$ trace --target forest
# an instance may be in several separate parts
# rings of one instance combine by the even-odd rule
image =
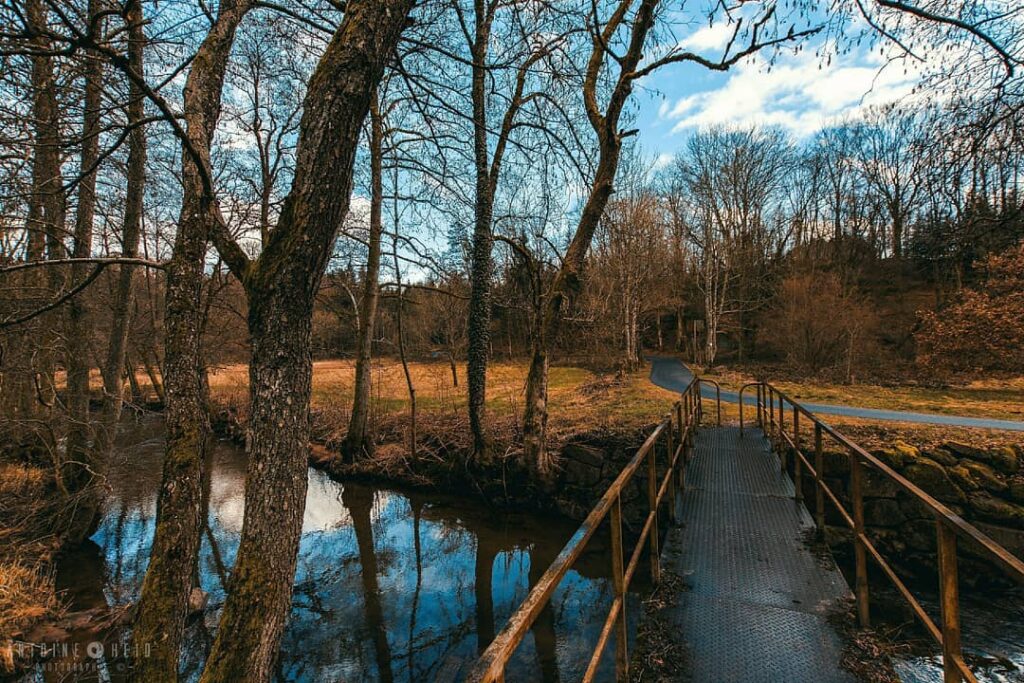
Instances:
[[[673,2],[665,0],[217,0],[0,0],[0,674],[21,674],[34,660],[13,644],[68,611],[54,572],[107,528],[115,470],[131,466],[140,420],[159,420],[160,458],[145,460],[155,480],[136,594],[103,612],[104,627],[126,630],[147,656],[125,656],[130,681],[320,680],[282,667],[305,549],[311,464],[337,478],[479,497],[500,508],[552,510],[561,500],[567,448],[584,437],[634,442],[676,399],[647,383],[648,356],[672,356],[724,382],[773,376],[805,391],[932,392],[939,412],[959,413],[952,395],[980,416],[1021,421],[1024,360],[1024,7],[998,0]],[[645,112],[666,100],[663,77],[693,82],[759,59],[766,76],[791,56],[811,54],[819,70],[872,53],[871,69],[909,72],[914,88],[887,102],[854,92],[856,106],[831,114],[807,133],[771,120],[695,124],[671,145],[647,129]],[[206,613],[209,643],[198,649],[191,634],[209,592],[198,567],[208,551],[212,456],[226,439],[244,451],[244,512],[222,601]],[[1024,526],[1024,479],[1011,467],[991,490]],[[388,634],[374,640],[379,680],[391,679],[382,671]],[[723,37],[708,49],[691,35],[711,27]],[[973,383],[984,383],[985,398],[963,398]]]

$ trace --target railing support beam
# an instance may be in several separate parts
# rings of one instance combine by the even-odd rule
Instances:
[[[800,423],[800,415],[797,406],[793,404],[793,423],[794,463],[794,478],[795,500],[803,500],[802,479],[802,463],[799,453],[801,453],[801,441],[799,425]]]
[[[853,508],[855,563],[855,591],[859,623],[863,627],[870,627],[870,613],[867,570],[867,552],[864,544],[865,530],[863,503],[863,475],[860,460],[855,453],[851,451],[849,457],[851,476],[851,495]]]
[[[963,679],[958,666],[958,660],[962,658],[959,607],[957,558],[957,540],[955,532],[940,519],[936,520],[942,633],[944,683],[961,683]]]
[[[625,610],[625,594],[621,497],[617,496],[612,506],[610,513],[612,556],[612,573],[613,587],[616,597],[622,600],[622,606],[616,622],[616,671],[618,680],[625,680],[628,675],[628,653],[627,649],[628,637],[627,624]]]
[[[678,522],[676,506],[677,500],[676,474],[674,468],[681,466],[678,460],[674,461],[675,453],[675,441],[673,437],[673,430],[671,427],[671,414],[670,416],[670,427],[666,432],[666,437],[668,457],[668,471],[667,475],[668,483],[667,495],[668,497],[669,519],[671,525],[675,526]],[[680,455],[682,454],[682,450],[680,450]]]
[[[820,533],[824,534],[825,530],[825,506],[823,484],[824,475],[823,470],[824,465],[823,446],[823,431],[820,424],[815,423],[814,430],[815,466],[815,509],[816,523]]]
[[[651,529],[649,535],[650,569],[652,582],[655,586],[660,583],[660,562],[658,522],[658,482],[656,468],[656,447],[651,450],[648,460],[648,496],[652,521]]]

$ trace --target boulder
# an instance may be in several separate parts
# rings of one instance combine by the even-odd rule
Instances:
[[[904,476],[926,492],[942,502],[955,503],[963,502],[965,498],[963,491],[953,483],[945,469],[935,461],[926,458],[922,458],[903,469]]]
[[[899,525],[906,521],[906,517],[903,513],[898,503],[893,498],[878,498],[865,500],[864,506],[865,524],[869,526],[894,527]]]
[[[959,458],[950,451],[941,447],[937,447],[921,451],[924,456],[944,466],[949,467],[955,466]]]
[[[982,518],[1000,525],[1009,527],[1013,529],[1024,529],[1024,507],[995,497],[983,490],[970,494],[969,501],[970,508]]]
[[[957,465],[947,470],[950,476],[957,485],[964,491],[974,491],[980,489],[980,484],[977,482],[969,469],[961,465]]]
[[[1020,503],[1024,503],[1024,480],[1018,479],[1010,483],[1008,491],[1009,498],[1014,501]]]
[[[975,459],[981,461],[991,466],[997,470],[1005,474],[1013,474],[1020,470],[1020,459],[1015,449],[1008,446],[984,450],[984,455]]]
[[[964,459],[957,468],[966,471],[971,480],[977,485],[972,488],[982,488],[995,493],[1001,493],[1007,490],[1007,485],[991,466],[968,459]]]
[[[864,469],[864,492],[866,496],[878,498],[895,498],[902,489],[891,477],[872,467]]]
[[[903,528],[905,542],[910,549],[928,553],[934,553],[937,545],[937,533],[935,525],[931,520],[916,520],[907,523]]]
[[[914,448],[915,454],[913,458],[909,457],[906,451],[902,451],[894,446],[889,448],[875,449],[869,452],[890,467],[896,470],[900,470],[906,465],[916,459],[919,454]]]
[[[561,451],[562,459],[561,464],[565,479],[570,483],[586,487],[591,487],[601,480],[605,454],[603,450],[583,444],[567,444]]]
[[[823,462],[823,476],[848,476],[849,472],[849,456],[845,451],[829,450],[823,450],[822,456]],[[813,454],[810,454],[811,462],[814,463]]]
[[[918,448],[907,443],[901,440],[897,440],[893,444],[892,448],[898,453],[902,454],[906,459],[911,461],[915,460],[920,456],[921,452]]]
[[[984,450],[961,442],[953,441],[947,441],[942,444],[942,448],[952,453],[959,458],[965,457],[978,459],[978,457],[984,454]]]

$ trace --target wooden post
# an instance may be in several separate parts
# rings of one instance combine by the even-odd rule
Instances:
[[[815,485],[816,521],[819,531],[824,533],[825,527],[825,516],[823,482],[823,431],[820,424],[815,423],[814,433],[815,445]]]
[[[767,435],[769,439],[774,438],[775,428],[774,392],[774,391],[769,388],[766,390],[768,394],[767,406],[769,421],[769,429]]]
[[[855,559],[856,569],[855,590],[859,622],[862,627],[870,626],[869,595],[868,590],[866,549],[863,542],[865,531],[863,504],[862,466],[855,452],[850,451],[851,489],[851,495],[853,508]]]
[[[800,457],[800,450],[801,444],[799,426],[799,412],[796,405],[793,405],[793,431],[794,453],[794,472],[795,500],[803,500],[802,483],[802,463]]]
[[[957,556],[957,540],[955,532],[941,519],[936,520],[941,613],[944,683],[962,683],[962,677],[956,662],[962,657],[959,609]]]
[[[680,466],[679,462],[674,461],[675,451],[672,424],[671,426],[671,414],[669,428],[666,432],[666,438],[668,453],[668,460],[669,472],[667,473],[668,485],[666,493],[668,497],[669,519],[671,524],[674,525],[678,522],[676,511],[676,479],[675,468]]]
[[[627,641],[628,637],[625,604],[626,598],[625,592],[622,529],[622,521],[621,498],[617,495],[610,514],[612,557],[612,577],[615,596],[621,599],[621,609],[617,620],[616,637],[616,664],[617,680],[625,680],[628,673],[628,660]]]
[[[787,460],[786,443],[784,437],[785,432],[784,425],[785,414],[784,409],[784,401],[781,394],[779,395],[778,418],[778,432],[777,436],[778,444],[778,448],[781,470],[786,472],[787,466]]]
[[[764,386],[760,383],[756,385],[757,395],[757,402],[756,406],[757,414],[757,422],[759,427],[764,431],[764,418],[763,413],[765,398],[764,393]]]
[[[650,567],[652,583],[656,585],[660,582],[660,558],[658,538],[658,503],[657,498],[658,486],[656,470],[656,448],[652,447],[648,455],[648,494],[651,513],[653,515],[649,538]]]
[[[683,414],[684,416],[682,401],[677,402],[675,407],[677,415],[677,439],[680,444],[682,443],[685,428]]]

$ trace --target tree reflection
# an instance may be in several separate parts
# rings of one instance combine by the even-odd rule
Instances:
[[[553,683],[559,680],[557,653],[557,642],[555,626],[555,617],[551,601],[546,601],[531,628],[534,638],[536,650],[542,674],[542,680],[548,683]],[[552,545],[543,543],[535,543],[530,550],[530,567],[528,577],[530,589],[536,586],[546,570],[554,560],[556,554]]]
[[[370,489],[358,486],[344,486],[342,494],[342,502],[350,513],[357,542],[360,561],[366,623],[371,632],[379,677],[385,683],[390,683],[394,680],[391,668],[391,653],[382,611],[377,574],[377,563],[374,547],[371,515],[374,499],[374,492]]]

